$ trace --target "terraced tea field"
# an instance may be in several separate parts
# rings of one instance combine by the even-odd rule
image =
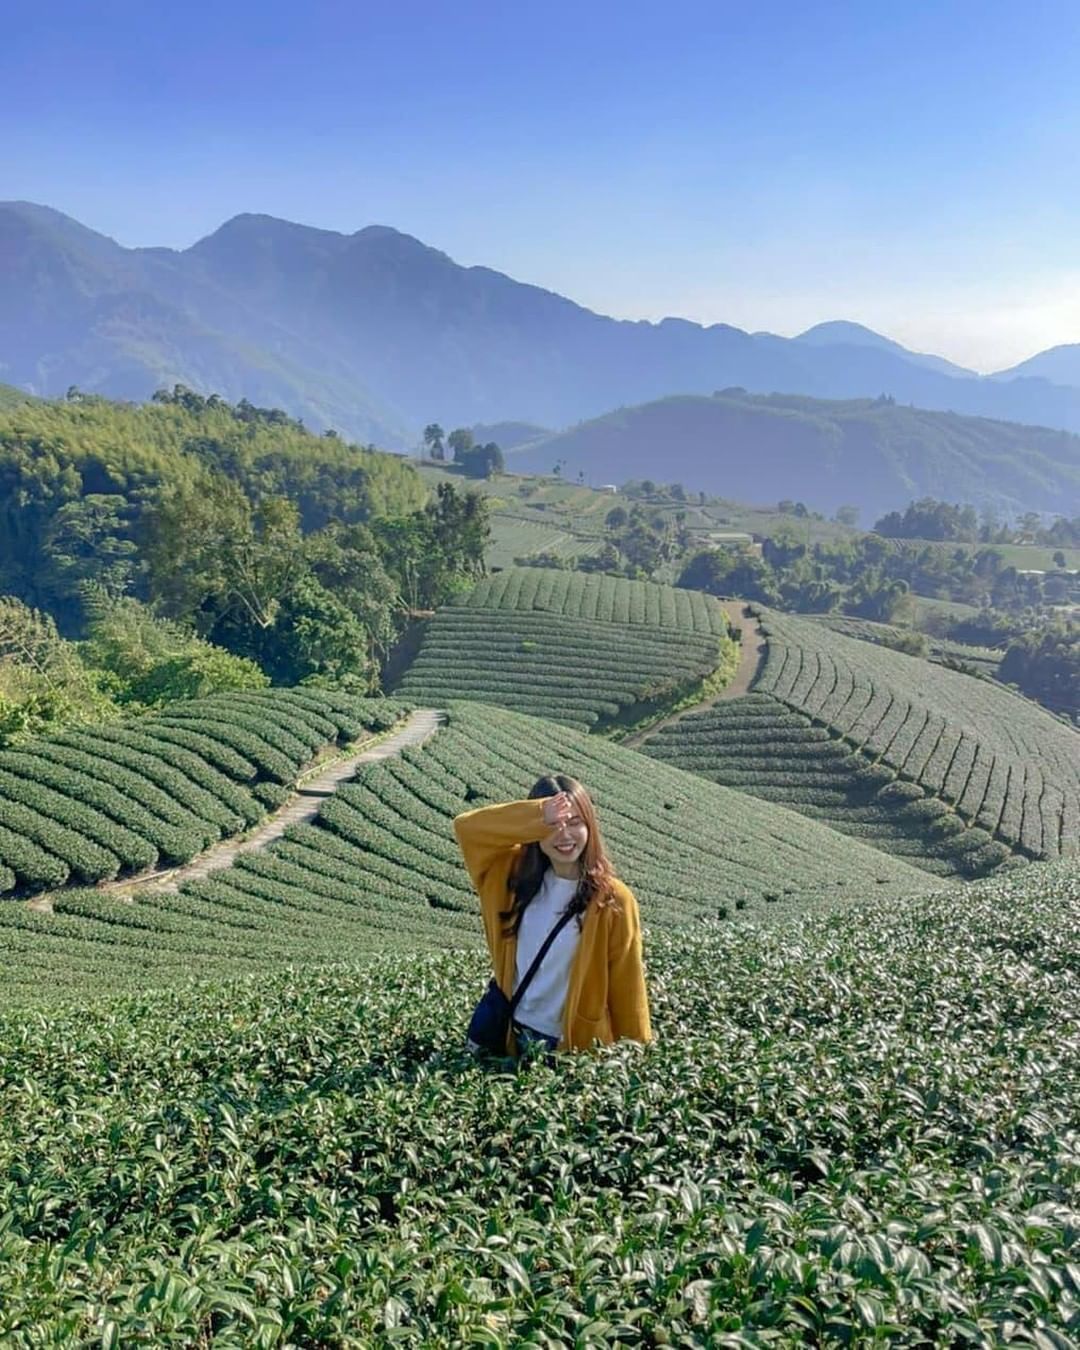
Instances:
[[[452,1347],[683,1345],[687,1347],[1020,1346],[1068,1350],[1080,1335],[1077,1084],[1080,1080],[1080,875],[1061,863],[917,900],[864,896],[858,907],[775,927],[715,922],[648,941],[647,957],[656,1039],[498,1073],[461,1050],[464,1011],[486,974],[478,952],[385,957],[367,965],[295,970],[50,1009],[48,1017],[0,1013],[0,1270],[0,1344],[19,1350],[45,1345]]]
[[[460,600],[461,607],[487,610],[538,611],[601,622],[643,626],[692,634],[722,636],[728,632],[724,611],[718,600],[704,593],[606,575],[516,567],[482,580]]]
[[[1080,734],[1006,688],[835,633],[811,621],[768,612],[763,619],[768,638],[766,658],[752,694],[684,718],[646,740],[641,749],[656,758],[795,809],[849,835],[866,839],[938,873],[980,874],[1000,864],[1010,851],[1041,860],[1080,851]]]
[[[477,910],[451,829],[452,817],[472,804],[524,796],[535,777],[556,767],[580,777],[593,790],[614,858],[636,893],[650,932],[715,917],[776,912],[828,898],[858,901],[885,888],[892,895],[919,887],[923,877],[912,868],[788,811],[653,763],[636,753],[564,727],[477,704],[461,703],[450,707],[450,723],[421,747],[361,768],[356,779],[327,799],[313,823],[290,827],[267,851],[241,855],[229,869],[183,885],[175,895],[143,887],[131,904],[85,888],[53,893],[53,914],[34,913],[18,905],[0,906],[0,943],[11,956],[0,971],[0,990],[7,999],[53,999],[57,993],[185,981],[193,971],[223,976],[297,962],[321,962],[373,952],[477,945],[482,937]]]
[[[519,567],[482,581],[461,603],[446,607],[430,620],[418,655],[394,690],[408,700],[438,704],[458,698],[470,698],[583,728],[606,724],[632,710],[640,714],[710,676],[730,651],[725,615],[719,603],[704,594],[612,577]]]
[[[72,882],[94,883],[154,867],[185,862],[218,840],[247,830],[288,797],[300,771],[319,751],[393,724],[404,708],[389,701],[360,699],[323,690],[280,690],[225,694],[196,702],[171,705],[164,713],[124,723],[76,730],[0,752],[0,892],[22,895]]]

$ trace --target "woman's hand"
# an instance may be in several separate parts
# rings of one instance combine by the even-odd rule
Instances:
[[[553,796],[544,799],[543,812],[544,821],[550,826],[556,827],[569,820],[574,813],[573,799],[569,793],[561,792]]]

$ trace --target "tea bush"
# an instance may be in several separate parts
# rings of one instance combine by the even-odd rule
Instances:
[[[403,704],[320,691],[275,689],[259,694],[230,693],[191,703],[173,705],[164,713],[117,725],[76,730],[0,752],[0,891],[28,893],[73,879],[92,882],[148,868],[158,861],[185,862],[220,837],[248,828],[283,801],[300,771],[321,747],[391,725],[404,711]]]
[[[264,851],[241,854],[230,868],[184,884],[178,895],[139,889],[130,903],[93,894],[55,895],[52,916],[0,905],[0,941],[13,955],[0,968],[0,990],[8,999],[52,1001],[66,993],[99,989],[105,972],[110,987],[140,987],[187,976],[178,959],[186,950],[205,974],[297,962],[310,963],[389,950],[479,945],[483,930],[451,827],[452,817],[475,804],[524,797],[538,774],[558,768],[582,778],[594,795],[615,864],[637,894],[645,919],[656,929],[714,917],[721,904],[744,902],[750,914],[774,891],[802,906],[832,895],[860,899],[867,890],[887,885],[892,893],[920,888],[926,878],[909,866],[795,814],[646,759],[633,751],[555,724],[472,703],[451,704],[449,725],[424,744],[382,761],[361,765],[356,777],[324,802],[313,823],[292,826]]]
[[[769,613],[764,620],[768,640],[765,660],[751,693],[685,717],[647,738],[640,748],[649,755],[819,819],[841,832],[870,840],[938,875],[980,876],[1000,866],[1015,851],[1034,859],[1068,856],[1080,850],[1080,735],[1073,729],[1001,687],[833,632],[808,620]],[[951,823],[930,828],[932,818],[948,812]]]
[[[51,1344],[189,1346],[687,1346],[1030,1346],[1068,1350],[1080,1334],[1080,1137],[1075,1110],[1080,1073],[1080,870],[1061,862],[920,898],[872,898],[776,926],[732,921],[647,937],[647,967],[657,1039],[509,1069],[462,1052],[462,1025],[486,975],[479,954],[445,952],[267,974],[0,1017],[0,1343],[20,1349]]]

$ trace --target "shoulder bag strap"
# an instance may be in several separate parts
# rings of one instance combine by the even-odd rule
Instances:
[[[510,1011],[512,1015],[526,990],[559,932],[574,915],[569,908],[563,914],[548,935],[524,976],[510,1001]]]

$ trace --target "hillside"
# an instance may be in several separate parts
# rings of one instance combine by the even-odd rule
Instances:
[[[81,728],[0,751],[0,899],[37,893],[73,881],[94,883],[190,860],[214,842],[246,831],[289,797],[301,772],[320,754],[392,724],[404,709],[390,700],[367,700],[321,690],[280,690],[225,694],[187,703],[175,703],[159,714],[110,725]]]
[[[730,389],[712,397],[672,397],[618,410],[524,447],[507,457],[514,472],[550,472],[552,464],[563,461],[563,477],[622,483],[632,478],[676,481],[736,500],[764,503],[789,497],[830,515],[841,504],[857,505],[865,521],[875,519],[901,502],[925,495],[972,503],[1012,514],[1028,509],[1067,512],[1080,502],[1080,437],[1061,432],[903,406],[878,399],[838,403],[783,395],[757,396]]]
[[[769,612],[762,621],[768,638],[765,661],[750,694],[679,720],[643,743],[645,753],[797,811],[939,873],[978,874],[1001,864],[1011,851],[1036,860],[1080,852],[1080,734],[1030,702],[997,685],[834,632],[812,621]]]
[[[980,379],[879,337],[847,324],[799,340],[670,318],[657,323],[616,320],[591,312],[570,300],[483,267],[463,267],[438,250],[392,228],[372,224],[349,235],[255,214],[238,215],[187,249],[127,248],[48,207],[25,202],[0,203],[0,374],[6,382],[45,396],[60,396],[71,385],[125,399],[147,399],[155,388],[181,382],[200,391],[284,408],[318,430],[331,426],[350,437],[404,450],[434,417],[447,427],[508,422],[561,428],[623,405],[735,385],[762,393],[779,390],[830,399],[874,397],[885,391],[903,404],[1080,430],[1080,390],[1038,378]]]
[[[1,1341],[16,1347],[36,1342],[267,1345],[672,1344],[721,1346],[764,1341],[780,1350],[815,1344],[1034,1345],[1065,1348],[1077,1332],[1075,1086],[1080,1073],[1080,1004],[1074,936],[1080,920],[1080,880],[1074,867],[1036,865],[1009,879],[902,901],[889,888],[833,915],[778,926],[709,922],[667,936],[652,926],[646,947],[657,1040],[503,1074],[474,1062],[460,1046],[468,1005],[487,975],[478,952],[387,956],[361,967],[303,968],[116,998],[103,971],[92,998],[36,1016],[0,1011],[0,1056],[7,1071],[0,1125]]]
[[[603,575],[530,568],[511,568],[478,584],[457,604],[445,607],[426,624],[419,652],[393,690],[411,701],[440,703],[455,698],[475,699],[586,729],[639,718],[692,690],[734,658],[723,610],[715,600],[700,593]]]
[[[473,945],[481,939],[476,907],[451,829],[452,816],[474,804],[523,797],[536,777],[556,766],[582,779],[593,794],[616,866],[638,895],[645,923],[657,930],[740,909],[755,913],[827,896],[862,901],[870,888],[915,890],[921,874],[904,864],[790,812],[653,763],[636,753],[564,727],[479,704],[451,704],[449,725],[421,747],[360,768],[356,779],[329,797],[312,824],[293,826],[267,850],[243,855],[227,870],[183,885],[178,895],[143,887],[130,903],[87,890],[55,891],[52,914],[33,913],[16,904],[0,904],[0,939],[14,959],[0,971],[0,990],[6,997],[41,998],[59,989],[145,986],[190,978],[193,961],[204,976],[260,971],[289,962],[341,959],[372,951]]]

